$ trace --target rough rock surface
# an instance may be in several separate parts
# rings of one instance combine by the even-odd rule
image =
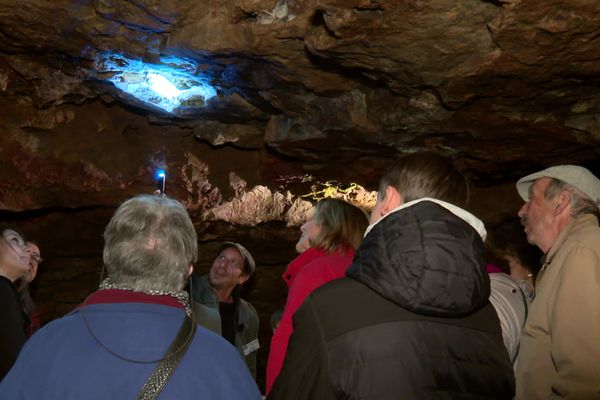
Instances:
[[[303,211],[299,196],[313,191],[315,182],[338,181],[342,186],[357,183],[374,190],[385,166],[399,154],[429,148],[451,155],[476,184],[474,211],[492,226],[515,212],[520,203],[512,185],[515,179],[537,168],[559,163],[580,163],[600,174],[600,2],[593,0],[550,0],[542,2],[515,0],[271,0],[196,1],[190,0],[0,0],[0,220],[19,226],[40,244],[46,260],[33,290],[47,320],[62,315],[94,288],[100,276],[101,233],[116,205],[135,194],[153,192],[156,168],[167,168],[167,193],[187,205],[199,231],[202,255],[199,269],[207,269],[220,240],[240,240],[255,253],[260,266],[248,295],[261,312],[264,347],[268,343],[268,317],[285,295],[279,276],[291,257]],[[121,92],[106,79],[112,75],[98,58],[108,52],[159,65],[169,56],[185,57],[218,91],[210,100],[191,102],[168,113]],[[232,210],[243,210],[238,220]]]

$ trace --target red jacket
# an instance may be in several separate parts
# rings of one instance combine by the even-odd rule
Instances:
[[[310,248],[300,255],[290,263],[283,276],[284,281],[289,285],[289,291],[287,301],[283,313],[281,321],[272,338],[266,371],[266,393],[268,394],[282,367],[289,340],[293,332],[292,317],[307,296],[311,294],[315,289],[331,281],[345,276],[345,272],[351,263],[354,255],[354,250],[348,247],[344,252],[337,251],[330,254],[322,250]]]

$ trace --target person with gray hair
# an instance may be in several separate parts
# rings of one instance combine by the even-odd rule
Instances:
[[[72,399],[143,398],[186,399],[197,398],[199,392],[210,399],[260,399],[260,392],[236,351],[224,339],[192,322],[188,296],[184,288],[198,255],[197,237],[190,217],[182,204],[169,198],[141,195],[126,201],[116,211],[105,230],[103,258],[109,276],[101,282],[99,289],[86,298],[82,305],[68,315],[45,326],[27,342],[14,366],[0,385],[0,399],[33,398]]]
[[[516,374],[517,381],[517,399],[530,400],[555,398],[600,399],[600,268],[600,233],[599,220],[600,180],[587,169],[577,165],[557,165],[521,178],[516,185],[519,194],[525,202],[518,213],[529,242],[539,247],[544,254],[543,264],[536,281],[535,295],[522,336]]]

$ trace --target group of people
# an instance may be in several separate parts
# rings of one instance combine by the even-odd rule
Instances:
[[[518,180],[516,189],[525,202],[518,213],[529,243],[543,251],[543,261],[533,287],[533,272],[525,270],[514,253],[505,253],[509,271],[500,267],[489,255],[484,224],[469,211],[469,183],[449,159],[435,153],[414,153],[395,160],[381,179],[376,204],[369,217],[363,210],[342,200],[325,199],[317,203],[314,214],[302,227],[296,249],[299,254],[288,266],[282,278],[288,286],[287,300],[271,340],[266,373],[266,398],[271,399],[541,399],[600,399],[600,180],[584,167],[560,164]],[[256,270],[255,259],[240,243],[224,242],[207,275],[192,274],[198,255],[196,232],[183,205],[167,197],[137,196],[120,205],[105,229],[103,259],[108,275],[93,294],[71,313],[46,325],[26,342],[6,377],[0,383],[0,399],[159,398],[259,399],[261,395],[255,383],[258,342],[258,314],[252,305],[240,297],[241,287]],[[31,256],[21,235],[5,227],[0,245],[1,293],[17,311],[14,281],[24,276]],[[18,342],[2,343],[3,348],[14,343],[15,357],[26,337],[24,332]]]

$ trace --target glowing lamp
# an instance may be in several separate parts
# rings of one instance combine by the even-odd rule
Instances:
[[[139,100],[160,108],[169,112],[173,112],[183,104],[189,107],[204,106],[209,99],[217,95],[217,91],[209,82],[207,77],[198,74],[198,67],[192,60],[172,56],[160,59],[163,64],[151,64],[138,60],[131,59],[115,53],[106,52],[98,55],[95,60],[99,70],[110,74],[109,80],[119,89],[133,96]]]
[[[155,73],[151,73],[147,75],[147,80],[151,89],[160,95],[171,99],[177,97],[180,93],[176,86],[166,78],[163,76]]]

